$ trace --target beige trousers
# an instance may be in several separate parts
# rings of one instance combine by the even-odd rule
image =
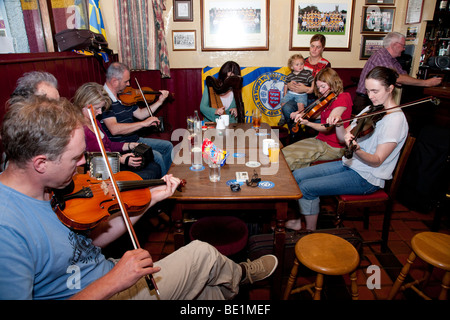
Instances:
[[[207,243],[196,240],[153,264],[162,268],[159,272],[153,275],[158,287],[161,296],[161,300],[191,300],[195,299],[204,300],[217,300],[232,299],[239,291],[239,286],[242,274],[242,269],[239,265],[217,251],[217,249]],[[150,291],[145,280],[141,279],[132,287],[113,296],[111,300],[158,300],[157,296],[154,290]]]
[[[321,160],[322,161],[339,159],[343,156],[344,150],[343,148],[334,148],[330,146],[326,143],[313,137],[304,139],[287,146],[282,149],[283,154],[292,172],[293,171],[300,168],[307,167],[313,162]]]

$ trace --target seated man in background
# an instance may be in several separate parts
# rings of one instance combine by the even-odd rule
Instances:
[[[106,74],[106,81],[104,87],[112,101],[111,108],[103,113],[102,125],[110,140],[116,142],[136,142],[143,143],[151,147],[153,151],[155,162],[159,164],[161,168],[161,174],[165,175],[168,171],[172,163],[172,154],[173,146],[171,142],[165,140],[139,137],[136,132],[141,129],[146,128],[159,123],[159,118],[151,116],[146,108],[140,108],[136,105],[130,106],[124,106],[117,96],[127,87],[130,86],[130,71],[128,67],[121,63],[115,62],[110,65]],[[152,114],[161,106],[168,95],[168,91],[160,90],[161,94],[156,102],[150,106]]]

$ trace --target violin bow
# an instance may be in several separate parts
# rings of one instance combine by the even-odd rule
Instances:
[[[432,96],[430,96],[412,102],[401,105],[395,106],[387,109],[383,109],[369,113],[343,120],[337,122],[335,125],[341,125],[341,124],[355,120],[361,119],[383,113],[395,109],[400,109],[402,108],[411,106],[430,101],[436,105],[439,105],[440,101],[440,100]],[[330,124],[326,123],[325,123],[321,125],[329,128]]]
[[[90,120],[94,129],[97,140],[100,147],[103,158],[105,162],[108,173],[121,211],[124,221],[132,242],[134,249],[138,249],[141,248],[134,230],[130,219],[125,207],[122,201],[118,185],[114,177],[109,160],[106,154],[105,148],[101,137],[99,129],[95,120],[94,114],[94,110],[92,104],[88,108],[88,112]],[[145,277],[145,278],[150,289],[155,289],[155,290],[159,299],[160,293],[157,286],[155,280],[151,274]]]
[[[152,113],[150,108],[146,100],[145,96],[137,79],[136,77],[135,79],[136,83],[139,89],[142,96],[143,100],[145,103],[150,116],[153,117],[153,113]]]

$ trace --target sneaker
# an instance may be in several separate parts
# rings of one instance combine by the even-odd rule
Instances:
[[[246,274],[245,279],[241,280],[241,284],[245,284],[252,283],[262,280],[270,276],[275,270],[278,264],[278,259],[273,255],[266,255],[252,261],[248,260],[245,262],[240,263],[240,265],[245,266]]]
[[[301,219],[294,219],[286,221],[285,226],[287,228],[292,230],[297,231],[301,230]]]

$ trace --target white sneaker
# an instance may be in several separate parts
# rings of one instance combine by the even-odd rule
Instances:
[[[297,231],[301,230],[301,219],[294,219],[286,221],[285,226],[286,228],[291,229]]]
[[[262,280],[270,276],[275,270],[278,264],[278,259],[273,255],[265,255],[253,261],[247,260],[247,262],[242,262],[239,264],[245,266],[246,274],[245,279],[241,280],[241,284],[253,283],[253,282]]]

